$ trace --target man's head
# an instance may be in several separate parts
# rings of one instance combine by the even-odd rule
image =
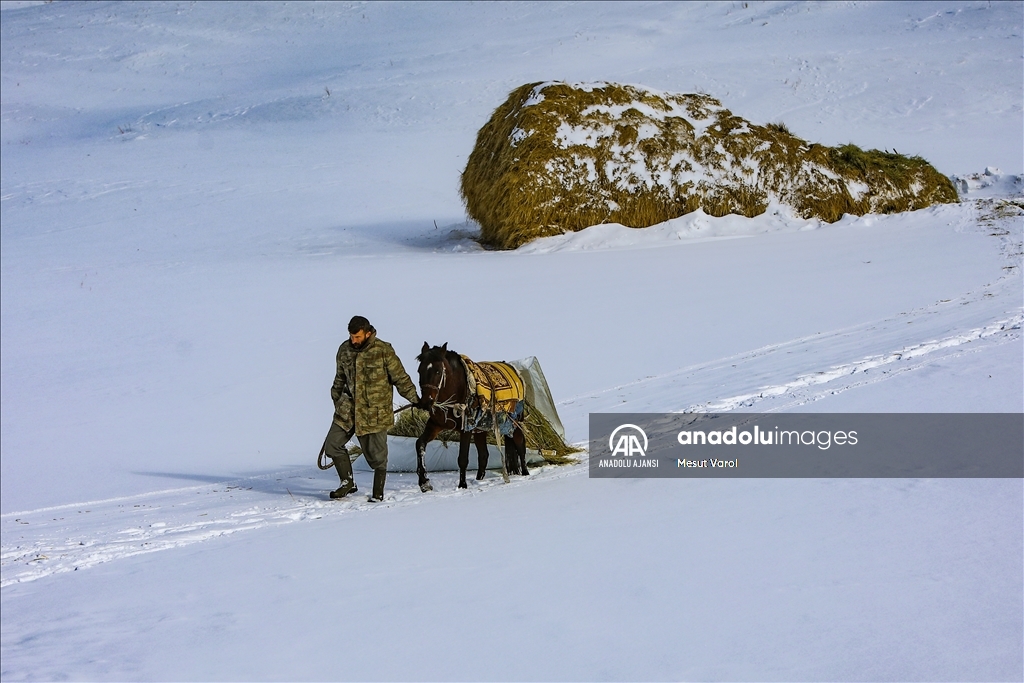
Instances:
[[[350,321],[348,325],[348,330],[350,337],[350,342],[353,347],[357,349],[363,348],[376,331],[366,318],[362,316],[354,316]]]

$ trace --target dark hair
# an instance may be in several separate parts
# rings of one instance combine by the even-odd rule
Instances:
[[[362,316],[353,316],[348,325],[348,330],[349,334],[354,334],[360,331],[369,332],[374,332],[375,330],[368,320],[368,319]]]

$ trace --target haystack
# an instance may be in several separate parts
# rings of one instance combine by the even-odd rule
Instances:
[[[481,225],[484,243],[509,250],[534,239],[612,222],[640,229],[700,209],[715,217],[733,213],[751,217],[762,214],[773,200],[793,207],[801,216],[834,222],[845,214],[894,213],[959,200],[952,183],[921,158],[846,145],[834,147],[812,144],[790,133],[784,124],[757,125],[735,115],[707,94],[677,94],[612,83],[575,84],[548,82],[527,84],[515,89],[480,131],[462,178],[461,190],[469,215]]]

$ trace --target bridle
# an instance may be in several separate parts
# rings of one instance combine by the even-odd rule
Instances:
[[[434,390],[434,396],[430,398],[431,404],[434,405],[437,397],[439,394],[441,389],[445,386],[447,377],[446,366],[443,358],[435,362],[440,364],[441,376],[437,385],[426,383],[421,384],[425,388],[429,388]],[[429,368],[433,368],[435,363],[431,362],[428,366]]]
[[[446,423],[450,421],[457,427],[458,423],[447,415],[447,411],[451,410],[452,414],[457,418],[461,417],[464,412],[466,407],[466,403],[457,403],[454,395],[442,401],[436,401],[442,388],[445,387],[447,380],[447,364],[444,358],[438,360],[430,363],[428,367],[432,368],[436,363],[440,365],[441,374],[437,384],[433,384],[422,382],[421,385],[424,390],[424,398],[429,399],[430,403],[428,410],[431,414],[436,409],[440,410],[444,416]],[[427,395],[425,389],[433,389],[433,396]]]

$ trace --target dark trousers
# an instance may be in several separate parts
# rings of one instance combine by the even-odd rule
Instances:
[[[386,474],[388,452],[387,431],[380,432],[357,436],[364,457],[367,463],[374,472],[373,497],[382,498]],[[354,481],[351,464],[351,459],[346,445],[353,435],[353,431],[346,431],[333,421],[326,440],[325,449],[325,454],[333,459],[340,478],[343,484],[346,480]]]

